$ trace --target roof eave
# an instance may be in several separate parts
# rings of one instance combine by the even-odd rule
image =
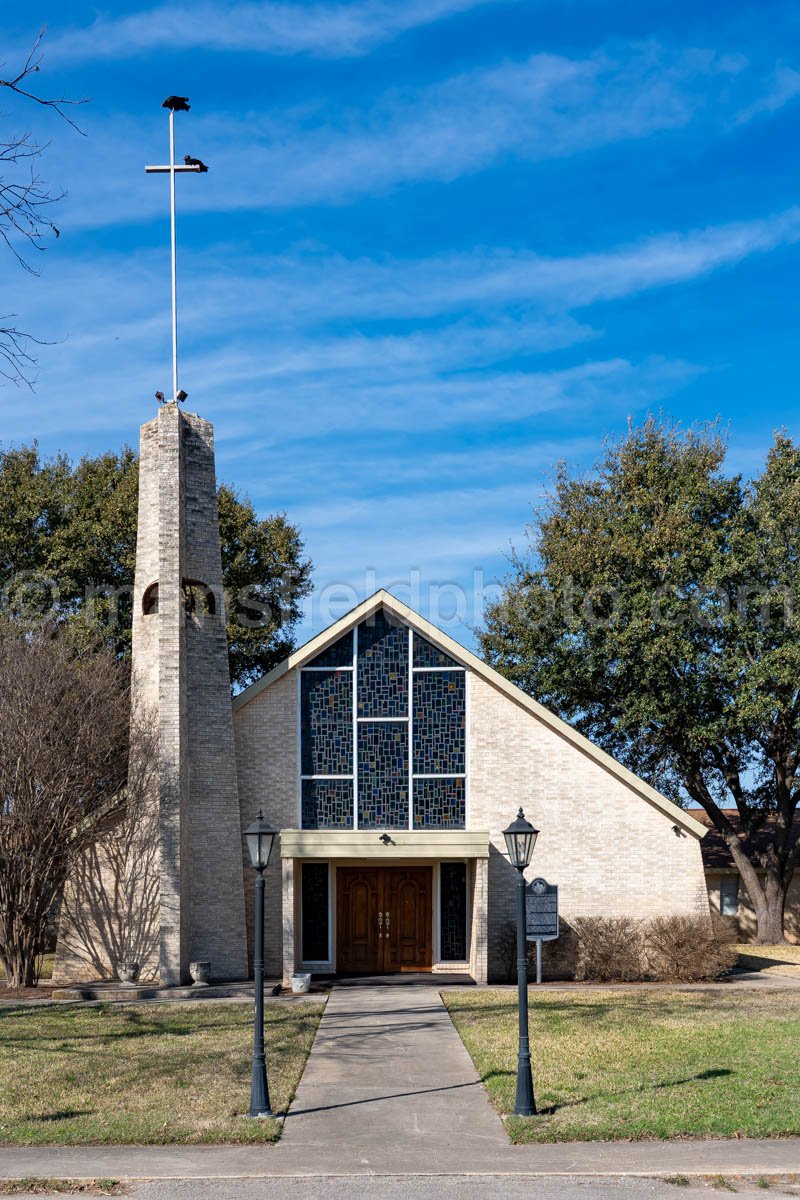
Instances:
[[[380,589],[292,653],[281,663],[233,699],[233,710],[238,711],[291,670],[300,667],[377,609],[383,606],[447,652],[452,658],[484,679],[514,702],[536,716],[542,723],[624,783],[651,805],[659,810],[677,826],[698,840],[705,836],[707,828],[688,813],[669,800],[566,722],[530,696],[447,634],[384,589]]]

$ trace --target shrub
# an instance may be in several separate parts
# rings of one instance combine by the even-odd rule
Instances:
[[[582,917],[573,919],[572,924],[578,939],[578,957],[575,978],[596,982],[641,980],[644,972],[643,963],[641,922],[627,917]]]
[[[576,978],[592,982],[632,981],[695,982],[713,980],[724,974],[735,964],[737,956],[732,944],[734,937],[730,923],[719,917],[671,915],[642,921],[624,917],[584,917],[574,919],[573,926],[578,938],[578,954]]]
[[[649,920],[644,927],[644,947],[647,970],[650,977],[659,980],[685,982],[713,980],[726,973],[735,965],[737,954],[732,944],[734,940],[732,928],[729,922],[715,915],[711,917],[672,915]]]

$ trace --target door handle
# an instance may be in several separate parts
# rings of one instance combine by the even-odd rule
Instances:
[[[383,913],[379,911],[378,914],[379,939],[382,939],[383,935],[382,931],[383,925]]]

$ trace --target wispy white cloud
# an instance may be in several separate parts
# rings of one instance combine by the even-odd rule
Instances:
[[[279,256],[249,256],[237,263],[230,248],[213,248],[193,261],[198,281],[191,300],[192,319],[207,329],[215,311],[235,311],[240,321],[269,313],[269,322],[295,328],[337,321],[369,323],[382,320],[415,322],[414,336],[423,344],[428,335],[419,333],[419,322],[460,316],[465,324],[453,324],[447,336],[480,342],[487,337],[498,352],[505,348],[540,350],[592,337],[592,329],[565,316],[574,310],[698,278],[800,241],[800,205],[761,218],[656,234],[597,253],[557,256],[500,248],[415,259],[382,259],[350,258],[310,248]],[[477,313],[494,313],[492,334],[476,332]],[[507,312],[515,309],[528,315],[512,319]],[[221,259],[228,260],[225,270],[218,269]]]
[[[785,65],[777,68],[771,78],[765,91],[735,115],[734,124],[742,124],[762,115],[773,113],[781,109],[800,95],[800,72]]]
[[[576,319],[577,311],[663,286],[684,283],[800,240],[800,208],[767,217],[682,233],[664,233],[599,254],[551,258],[502,250],[408,260],[350,259],[320,252],[276,257],[234,256],[218,246],[194,257],[184,276],[181,341],[194,403],[212,403],[215,396],[228,395],[228,429],[255,404],[269,420],[274,436],[288,437],[300,411],[312,414],[318,435],[369,427],[402,430],[415,420],[430,428],[528,419],[532,414],[605,405],[613,392],[638,403],[646,395],[662,397],[691,377],[694,367],[652,359],[647,367],[595,354],[578,366],[552,372],[541,367],[541,354],[599,342],[598,308],[591,309],[592,324]],[[38,309],[41,332],[64,341],[41,354],[49,401],[36,420],[71,423],[76,398],[96,406],[95,421],[112,426],[119,406],[136,413],[144,397],[138,380],[151,378],[153,390],[162,385],[168,357],[168,295],[164,256],[151,252],[130,257],[93,258],[90,265],[54,263],[46,281],[19,279],[21,310]],[[30,417],[23,410],[12,419],[16,437]],[[86,376],[97,385],[87,401]],[[106,380],[116,399],[109,403]]]
[[[351,3],[282,3],[277,0],[264,0],[260,3],[163,4],[120,17],[98,16],[90,26],[55,31],[48,40],[48,58],[73,64],[88,60],[128,58],[158,49],[173,49],[178,45],[183,52],[199,49],[252,51],[277,55],[305,54],[321,58],[346,58],[364,54],[406,32],[498,0],[357,0]]]
[[[317,604],[338,581],[414,584],[434,592],[477,571],[487,581],[502,572],[509,537],[519,536],[541,482],[541,467],[565,453],[586,460],[590,445],[541,437],[538,451],[531,448],[534,430],[596,427],[599,413],[605,428],[670,399],[702,369],[698,365],[653,355],[632,359],[594,352],[600,331],[575,318],[576,309],[706,274],[800,238],[800,213],[793,209],[761,220],[657,236],[601,254],[548,259],[502,251],[376,262],[323,254],[233,260],[215,247],[193,259],[181,330],[189,404],[217,423],[220,475],[240,484],[264,511],[284,506],[300,521],[319,566]],[[90,272],[65,263],[42,281],[23,281],[53,337],[77,333],[43,352],[42,379],[36,401],[4,405],[0,430],[3,441],[41,439],[81,452],[89,429],[106,446],[134,437],[139,421],[155,408],[152,393],[169,376],[168,311],[154,312],[154,296],[168,300],[162,255],[93,258]],[[546,366],[541,354],[582,343],[592,348],[571,366]],[[487,429],[509,444],[482,448]],[[309,613],[307,629],[324,623],[319,606]],[[409,444],[416,431],[425,431],[419,447]],[[469,598],[470,621],[479,603]]]
[[[730,109],[725,87],[744,68],[741,60],[698,51],[671,54],[656,46],[634,45],[613,57],[600,53],[577,59],[547,53],[474,70],[417,89],[393,89],[355,111],[314,104],[303,110],[255,116],[249,113],[191,114],[179,123],[180,150],[200,155],[212,168],[200,179],[181,180],[181,208],[194,213],[344,204],[419,181],[449,182],[514,157],[529,162],[547,161],[685,126],[699,113],[719,103],[721,120]],[[79,146],[55,146],[51,152],[52,169],[66,182],[70,194],[63,211],[65,227],[89,228],[148,219],[163,211],[164,189],[143,174],[143,163],[159,159],[154,125],[86,113],[86,127],[91,140]]]

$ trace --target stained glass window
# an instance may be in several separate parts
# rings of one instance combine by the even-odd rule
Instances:
[[[440,864],[440,957],[442,961],[461,962],[467,960],[467,925],[466,864],[462,862],[453,862]]]
[[[301,897],[302,923],[302,958],[304,962],[328,962],[330,952],[328,940],[329,912],[328,862],[307,862],[302,865]]]
[[[458,667],[458,663],[416,632],[414,636],[413,663],[414,668],[427,668]]]
[[[353,635],[352,631],[333,643],[308,663],[308,667],[343,667],[352,666],[353,658]]]
[[[349,779],[303,779],[301,786],[302,797],[301,806],[302,829],[353,829],[354,803],[353,781]]]
[[[466,791],[466,673],[452,658],[381,609],[360,624],[355,632],[357,655],[356,671],[352,671],[354,634],[347,633],[315,657],[300,673],[301,741],[301,817],[303,828],[336,829],[456,829],[465,827]],[[409,780],[409,756],[414,772]]]
[[[409,822],[408,731],[407,722],[363,722],[358,724],[358,782],[359,828],[378,829],[407,829]]]
[[[422,774],[452,774],[465,772],[465,674],[463,670],[415,673],[413,680],[414,734],[414,772]]]
[[[301,676],[302,775],[338,775],[351,773],[353,769],[352,714],[352,672],[332,671],[302,671]]]
[[[408,674],[409,638],[407,626],[389,622],[382,609],[358,626],[358,686],[357,699],[359,716],[372,718],[393,717],[406,717],[408,713]]]
[[[414,778],[413,786],[414,829],[465,829],[466,791],[465,778],[438,778]]]

